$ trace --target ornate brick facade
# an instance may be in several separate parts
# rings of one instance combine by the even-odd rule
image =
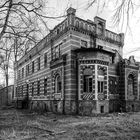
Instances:
[[[106,29],[106,21],[96,16],[93,21],[81,19],[75,15],[76,10],[70,7],[67,11],[67,18],[59,24],[43,39],[26,54],[15,64],[15,83],[14,87],[15,91],[15,101],[18,102],[18,107],[24,107],[25,102],[28,106],[27,107],[31,109],[51,111],[56,113],[73,114],[92,115],[90,114],[109,112],[125,110],[126,111],[135,111],[140,110],[138,82],[138,75],[139,67],[132,56],[129,60],[122,59],[122,52],[124,41],[123,34],[116,34]]]

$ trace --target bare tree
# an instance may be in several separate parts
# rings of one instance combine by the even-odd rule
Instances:
[[[49,32],[49,29],[47,25],[47,20],[49,19],[53,19],[62,18],[66,16],[64,15],[59,15],[55,17],[53,16],[48,16],[49,12],[46,11],[50,9],[47,6],[47,0],[0,0],[0,53],[1,51],[0,58],[0,67],[2,71],[5,78],[7,90],[7,102],[8,100],[8,82],[9,78],[8,73],[9,75],[9,68],[13,68],[13,63],[12,65],[11,61],[15,61],[15,62],[33,46],[45,36],[44,31],[44,30]]]
[[[5,78],[6,91],[7,101],[6,99],[8,105],[8,87],[9,83],[8,85],[9,77],[9,69],[11,65],[10,64],[10,58],[12,50],[12,48],[8,49],[10,48],[6,47],[6,48],[2,50],[2,52],[0,56],[0,66],[2,73]],[[6,44],[9,42],[6,40],[5,41],[5,46],[7,46]]]
[[[39,23],[42,23],[47,27],[46,23],[43,18],[48,19],[52,18],[53,19],[63,17],[65,16],[60,16],[56,17],[48,16],[46,15],[47,11],[46,3],[47,4],[46,0],[1,0],[0,3],[0,17],[1,15],[0,24],[0,41],[4,34],[14,34],[13,30],[16,31],[18,30],[18,36],[19,36],[32,39],[32,41],[35,41],[31,36],[29,32],[34,31],[37,29]],[[26,36],[25,34],[26,32]]]
[[[137,10],[138,9],[140,8],[140,1],[138,0],[89,0],[87,6],[87,8],[89,8],[96,4],[97,4],[99,8],[100,6],[102,10],[103,9],[109,5],[110,2],[113,7],[114,7],[112,19],[114,25],[116,26],[120,26],[121,28],[125,27],[127,31],[128,27],[130,29],[129,25],[130,21],[130,20],[134,14]]]
[[[6,46],[2,46],[1,43],[5,41],[5,37],[7,39],[8,38],[10,43],[14,45],[9,45],[7,46],[12,47],[16,50],[12,51],[17,55],[20,55],[21,56],[21,52],[25,52],[24,53],[33,46],[44,37],[44,30],[49,32],[49,29],[46,23],[47,23],[46,20],[49,19],[53,19],[62,18],[66,16],[64,15],[60,16],[60,15],[55,17],[46,15],[49,13],[46,11],[50,9],[48,8],[47,7],[47,1],[45,0],[1,0],[0,3],[0,17],[1,17],[0,21],[0,49],[6,48],[4,47]],[[17,60],[17,56],[15,58],[15,60]]]

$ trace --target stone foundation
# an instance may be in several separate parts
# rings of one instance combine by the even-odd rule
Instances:
[[[121,110],[121,102],[120,102],[117,100],[109,100],[109,112],[112,112],[110,113],[115,112],[120,112]]]
[[[79,101],[79,105],[78,112],[79,115],[89,115],[96,114],[97,113],[96,108],[97,104],[96,106],[96,101],[92,100],[94,101]]]
[[[44,101],[46,100],[42,101],[43,100],[33,100],[35,101],[30,101],[29,106],[30,110],[40,111],[44,111],[49,112],[58,113],[62,114],[63,112],[63,101],[51,100]]]
[[[109,100],[97,100],[97,109],[96,107],[97,113],[108,113],[109,111]]]
[[[30,100],[28,105],[24,104],[26,103],[22,101],[24,100],[17,100],[15,101],[16,107],[21,109],[27,107],[31,110],[37,111],[58,113],[59,114],[67,114],[72,115],[76,114],[83,115],[95,115],[100,113],[117,112],[121,111],[132,112],[139,111],[140,109],[140,103],[137,99],[137,101],[122,101],[122,102],[118,100],[83,100],[79,101],[71,100],[66,100],[65,102],[62,100]]]
[[[140,101],[136,100],[137,101],[125,101],[125,111],[128,112],[136,112],[140,111]]]
[[[51,112],[61,114],[76,114],[77,112],[76,102],[74,101],[68,100],[64,102],[65,101],[59,100],[45,100],[47,101],[43,100],[45,101],[39,100],[33,100],[35,101],[31,101],[30,100],[29,105],[30,110],[41,111]]]

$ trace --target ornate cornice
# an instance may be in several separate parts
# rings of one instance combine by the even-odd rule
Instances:
[[[88,60],[86,59],[83,59],[79,60],[79,63],[82,64],[96,64],[109,65],[109,62],[101,60],[96,59],[92,59]]]

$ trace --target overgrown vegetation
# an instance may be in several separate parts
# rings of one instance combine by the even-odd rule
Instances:
[[[0,110],[0,139],[5,140],[53,140],[63,140],[95,140],[93,139],[100,140],[139,140],[140,138],[140,113],[136,113],[114,114],[105,115],[94,117],[69,116],[59,115],[48,113],[40,114],[32,112],[26,111],[22,111],[13,109],[11,110]]]

